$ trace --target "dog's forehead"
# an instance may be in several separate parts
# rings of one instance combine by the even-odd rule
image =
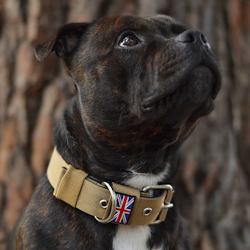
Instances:
[[[99,32],[98,28],[102,28],[105,27],[107,31],[107,29],[112,29],[116,31],[119,31],[124,29],[133,27],[136,28],[141,28],[146,26],[147,25],[144,19],[144,18],[137,17],[133,16],[111,16],[100,20],[96,23],[96,27]]]
[[[109,34],[118,34],[126,30],[145,31],[149,31],[151,30],[157,32],[158,29],[166,29],[166,30],[175,25],[181,25],[180,23],[173,18],[165,15],[158,15],[143,17],[132,16],[128,16],[124,15],[125,16],[113,16],[104,18],[93,23],[94,33],[97,36],[101,36]]]

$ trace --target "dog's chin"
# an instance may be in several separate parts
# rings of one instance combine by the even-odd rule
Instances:
[[[142,104],[142,111],[148,114],[150,113],[154,115],[170,115],[173,117],[177,117],[185,115],[191,116],[193,114],[199,114],[199,116],[203,116],[209,114],[213,109],[213,94],[216,83],[216,77],[212,70],[208,67],[204,65],[199,65],[190,72],[184,79],[180,85],[175,91],[170,94],[164,95],[164,92],[159,96],[152,97],[152,101],[150,105],[144,106]],[[164,82],[162,85],[164,88]]]

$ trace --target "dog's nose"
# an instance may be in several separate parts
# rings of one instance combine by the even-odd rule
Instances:
[[[190,43],[194,44],[198,42],[201,42],[203,45],[208,47],[209,49],[210,47],[210,46],[205,37],[203,33],[197,30],[188,30],[175,37],[176,41],[183,43]]]

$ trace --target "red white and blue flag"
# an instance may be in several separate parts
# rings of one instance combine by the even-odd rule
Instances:
[[[121,194],[116,193],[117,198],[116,211],[112,220],[112,222],[114,222],[122,224],[127,224],[131,211],[132,210],[135,199],[135,197],[132,197]]]

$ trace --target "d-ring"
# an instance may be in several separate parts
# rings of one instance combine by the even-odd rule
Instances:
[[[111,205],[110,212],[107,218],[102,220],[95,216],[94,217],[98,222],[106,224],[104,223],[110,223],[112,220],[116,210],[116,195],[111,186],[106,182],[102,182],[102,184],[106,186],[108,189],[111,195]]]

